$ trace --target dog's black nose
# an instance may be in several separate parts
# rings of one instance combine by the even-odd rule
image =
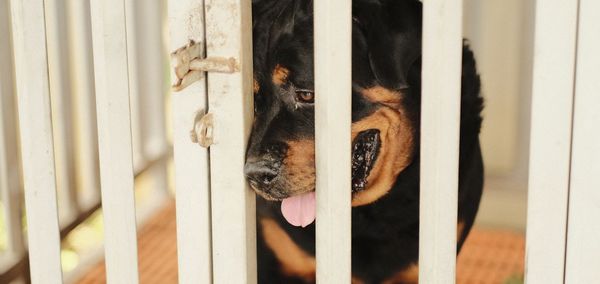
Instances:
[[[272,167],[268,166],[265,161],[247,161],[244,168],[244,172],[246,176],[249,180],[251,184],[254,187],[262,185],[263,186],[270,185],[277,176],[278,175],[278,171]]]

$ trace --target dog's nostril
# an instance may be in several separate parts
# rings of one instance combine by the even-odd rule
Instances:
[[[274,168],[268,166],[263,162],[246,162],[244,170],[246,176],[250,181],[253,186],[262,185],[267,185],[271,184],[276,177],[277,177],[278,173]]]

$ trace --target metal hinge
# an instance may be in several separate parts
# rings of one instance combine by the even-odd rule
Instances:
[[[176,77],[176,79],[172,86],[172,90],[176,92],[180,91],[195,82],[203,78],[205,72],[232,73],[239,71],[239,67],[236,59],[232,57],[228,58],[224,57],[211,57],[203,58],[203,43],[197,43],[190,39],[190,42],[185,46],[178,49],[171,53],[171,64],[174,70]]]

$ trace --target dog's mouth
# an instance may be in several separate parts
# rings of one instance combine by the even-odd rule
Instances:
[[[358,134],[353,141],[352,146],[352,193],[364,190],[367,186],[367,179],[374,165],[380,150],[381,142],[379,130],[373,129],[369,129]],[[305,227],[314,222],[316,215],[316,196],[314,191],[293,196],[283,199],[281,206],[281,212],[284,217],[291,225]]]
[[[377,159],[381,145],[380,131],[376,129],[370,129],[361,132],[354,138],[352,145],[352,193],[363,191],[367,186],[367,179]]]

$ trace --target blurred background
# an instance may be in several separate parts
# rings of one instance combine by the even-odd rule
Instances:
[[[485,99],[484,122],[481,137],[486,170],[485,190],[475,227],[458,259],[458,283],[522,283],[526,218],[531,74],[533,42],[534,1],[510,0],[465,0],[464,33],[475,53],[482,79],[482,92]],[[103,260],[103,229],[98,160],[90,1],[46,0],[47,41],[60,225],[62,241],[62,264],[66,283],[105,283]],[[167,41],[167,0],[127,0],[127,20],[132,127],[140,270],[141,283],[177,283],[176,235],[172,174],[173,170],[170,136],[170,86]],[[26,227],[20,161],[15,80],[27,80],[15,77],[10,10],[10,1],[0,1],[0,283],[27,283]]]

